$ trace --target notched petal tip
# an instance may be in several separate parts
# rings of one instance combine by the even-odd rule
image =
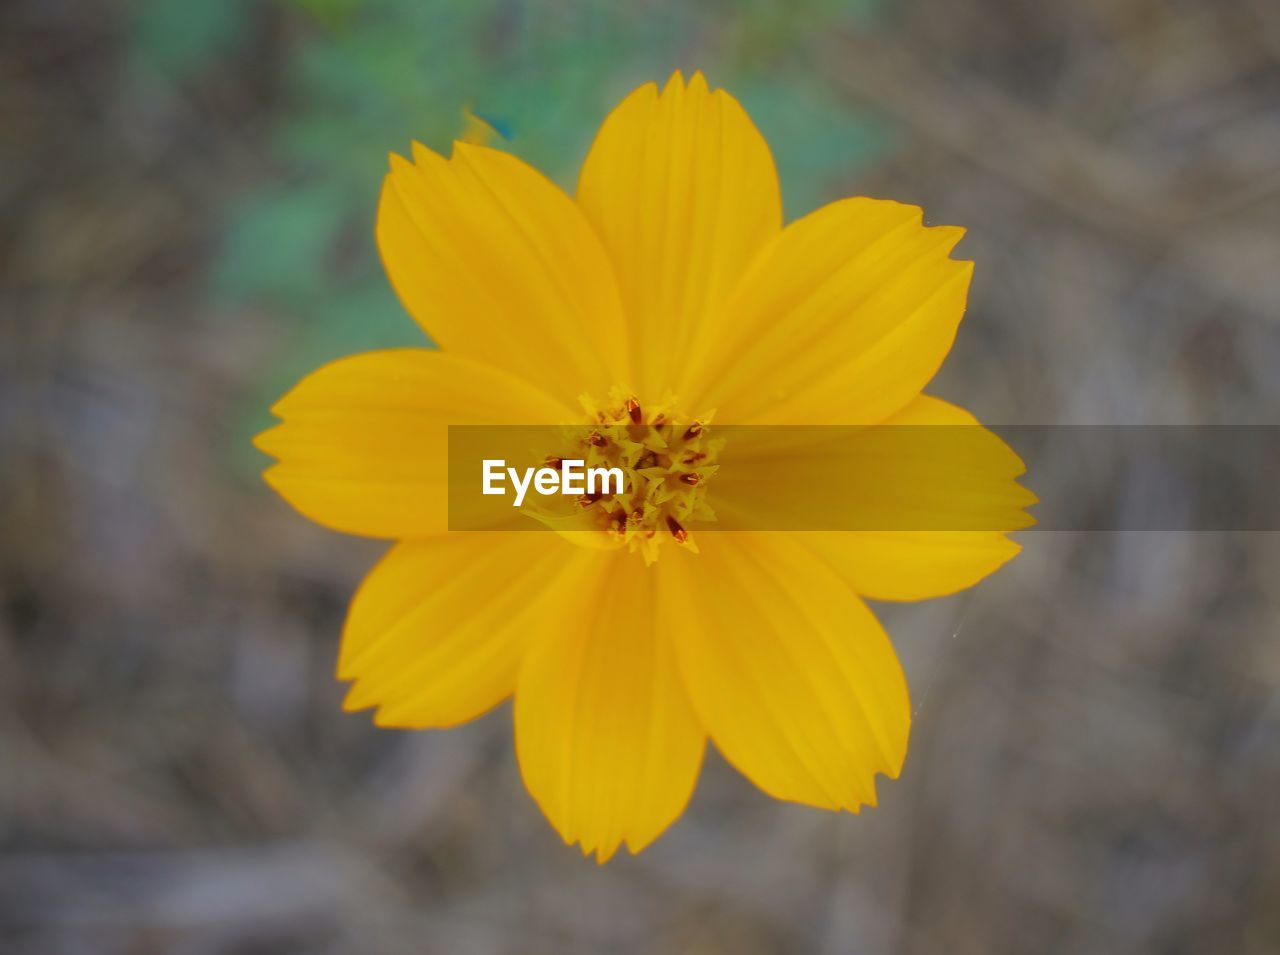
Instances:
[[[440,164],[446,162],[446,157],[417,140],[412,140],[411,145],[411,155],[414,163],[421,168],[434,164]]]
[[[1009,527],[1004,533],[1008,533],[1028,529],[1035,526],[1038,522],[1036,518],[1029,514],[1022,512],[1019,516],[1009,522],[1014,526]]]
[[[661,98],[672,97],[676,99],[681,99],[685,96],[706,97],[714,96],[719,97],[723,96],[733,99],[724,89],[712,88],[704,73],[700,70],[695,70],[686,81],[683,70],[677,69],[671,73],[661,89]]]
[[[341,707],[344,712],[358,712],[368,710],[377,704],[365,693],[358,681],[352,681],[349,686],[342,702]]]
[[[893,210],[892,214],[885,217],[894,228],[902,228],[910,224],[920,228],[928,228],[924,223],[924,211],[921,206],[895,199],[866,196],[849,196],[831,201],[808,214],[805,218],[842,215],[848,213],[864,215],[880,210]]]
[[[452,140],[452,150],[453,158],[469,159],[479,155],[506,157],[510,154],[502,150],[482,144],[469,142],[462,140]]]
[[[261,476],[264,482],[275,491],[287,500],[289,499],[285,493],[285,481],[283,475],[284,466],[282,462],[278,461],[262,471]],[[275,456],[272,452],[265,452]]]
[[[393,185],[407,177],[411,177],[417,174],[417,169],[414,162],[407,158],[396,153],[391,153],[389,157],[390,171],[384,179],[384,188],[388,185]]]
[[[544,818],[550,823],[552,828],[565,846],[577,849],[584,859],[594,856],[597,865],[602,865],[613,857],[622,843],[620,842],[610,847],[602,846],[598,840],[582,833],[567,824],[563,824],[558,818],[547,811],[547,807],[535,794],[534,801],[542,812]]]
[[[450,153],[446,161],[452,163],[460,163],[467,166],[471,166],[477,161],[477,157],[481,157],[496,154],[509,157],[510,153],[489,146],[460,139],[452,139],[450,145]]]
[[[941,247],[945,256],[949,256],[968,231],[963,227],[951,225],[942,225],[930,226],[926,225],[925,229],[931,234],[939,238],[942,242]],[[972,269],[973,261],[963,260],[953,260],[958,262],[964,262]]]
[[[448,159],[417,140],[411,140],[408,156],[394,151],[388,152],[388,172],[384,179],[384,188],[392,181],[415,176],[434,164],[446,163]]]
[[[597,847],[593,850],[597,866],[602,866],[610,860],[617,852],[618,846],[616,845],[610,848]],[[587,856],[592,853],[586,852]]]
[[[593,857],[597,866],[603,866],[616,857],[624,847],[629,855],[637,855],[653,843],[654,838],[646,838],[642,840],[634,840],[629,837],[625,837],[609,846],[597,843],[593,841],[576,837],[565,836],[563,832],[558,832],[565,844],[577,847],[584,859]]]
[[[283,436],[284,424],[280,422],[273,425],[255,435],[251,440],[252,445],[261,452],[278,460],[282,457],[280,450],[280,441]],[[274,406],[271,411],[276,414]]]

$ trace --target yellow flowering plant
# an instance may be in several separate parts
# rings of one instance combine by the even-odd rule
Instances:
[[[273,408],[281,422],[256,440],[276,460],[265,480],[305,516],[336,530],[396,541],[355,594],[342,635],[338,677],[351,683],[347,709],[373,709],[381,727],[443,728],[466,722],[513,696],[516,752],[527,788],[562,837],[605,862],[621,846],[641,851],[679,816],[694,790],[708,738],[728,761],[770,796],[832,810],[876,805],[875,775],[898,776],[906,754],[911,713],[904,675],[889,639],[863,599],[916,600],[966,589],[1019,551],[1005,533],[1030,524],[1019,457],[964,410],[922,392],[949,351],[964,309],[973,264],[949,257],[963,230],[924,226],[918,207],[865,198],[839,200],[784,227],[777,177],[768,147],[737,101],[696,74],[687,82],[677,73],[664,86],[639,87],[609,114],[588,153],[573,197],[511,154],[459,141],[448,158],[414,144],[411,161],[393,154],[378,210],[377,240],[388,275],[406,309],[440,346],[357,355],[320,368]],[[894,488],[899,498],[961,499],[983,517],[973,528],[883,527],[840,531],[716,530],[705,491],[721,480],[721,426],[966,426],[984,435],[976,475],[958,492],[944,470],[909,466],[892,453],[860,458],[855,488]],[[566,426],[578,422],[584,455],[625,469],[627,493],[586,497],[561,533],[450,529],[448,455],[450,426]],[[785,443],[739,451],[757,485],[785,500],[798,449]]]

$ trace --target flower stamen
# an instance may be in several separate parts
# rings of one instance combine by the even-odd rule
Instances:
[[[549,467],[562,467],[564,461],[582,459],[586,467],[620,468],[625,476],[622,494],[586,493],[576,499],[578,513],[585,516],[589,525],[641,554],[647,564],[656,560],[661,540],[668,539],[697,552],[688,525],[699,521],[714,522],[716,516],[706,501],[706,484],[719,467],[716,463],[723,441],[708,438],[709,414],[696,419],[673,413],[671,397],[645,411],[638,396],[615,388],[608,403],[600,404],[585,396],[582,400],[589,424],[586,429],[565,431],[566,446],[545,457]]]

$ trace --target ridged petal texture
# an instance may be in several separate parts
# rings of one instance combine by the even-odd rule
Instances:
[[[966,461],[965,473],[959,476],[954,469],[938,468],[935,462],[896,461],[882,458],[867,479],[883,487],[910,491],[919,502],[971,518],[983,530],[885,530],[802,534],[800,540],[836,571],[852,591],[877,600],[910,601],[949,595],[974,585],[1016,555],[1022,549],[1003,532],[1028,527],[1035,522],[1023,509],[1036,502],[1036,497],[1016,482],[1026,469],[1022,461],[997,435],[981,427],[970,412],[938,399],[922,395],[882,424],[895,428],[917,425],[933,428],[961,429],[966,451],[975,452]],[[903,527],[917,526],[904,519]]]
[[[851,812],[876,801],[875,776],[900,773],[912,717],[902,669],[880,624],[858,595],[903,601],[954,592],[991,572],[1018,550],[1002,533],[1025,525],[1021,461],[992,433],[961,473],[922,464],[869,436],[847,448],[858,474],[854,504],[908,517],[919,507],[982,515],[990,530],[881,530],[840,533],[694,532],[701,552],[674,543],[651,568],[626,551],[577,547],[546,531],[447,533],[448,426],[468,424],[559,424],[582,420],[577,397],[622,389],[661,403],[671,391],[693,415],[717,408],[716,424],[969,426],[985,435],[966,411],[920,394],[948,352],[964,309],[972,264],[949,258],[962,229],[925,226],[918,208],[869,198],[836,202],[783,228],[777,178],[768,147],[739,104],[727,94],[676,74],[664,87],[641,86],[608,116],[590,150],[573,199],[517,158],[479,145],[456,143],[449,159],[415,145],[412,161],[393,156],[378,210],[377,240],[388,275],[408,311],[443,349],[377,352],[334,362],[303,380],[273,408],[283,421],[256,442],[277,460],[265,479],[302,513],[332,529],[397,540],[360,586],[346,621],[338,670],[350,709],[373,708],[379,726],[446,727],[471,719],[513,695],[517,757],[528,789],[559,834],[603,862],[623,846],[640,851],[677,818],[693,793],[707,739],[764,792],[781,799]],[[788,470],[804,447],[743,447],[723,453],[756,458],[752,477],[769,497],[788,494]]]
[[[721,518],[698,535],[723,534],[731,540],[738,529],[789,530],[807,547],[824,556],[856,592],[876,599],[913,600],[945,595],[970,586],[1011,558],[1020,548],[1004,535],[1035,523],[1023,510],[1037,499],[1016,481],[1025,469],[1022,461],[997,434],[981,426],[971,414],[945,401],[922,395],[875,427],[734,428],[706,500]]]
[[[583,391],[601,393],[631,379],[625,326],[613,270],[595,233],[573,201],[536,170],[511,155],[479,145],[457,143],[449,160],[415,143],[412,162],[393,154],[378,213],[377,240],[388,276],[408,311],[441,348],[456,355],[480,359],[534,382],[574,408]]]
[[[370,573],[354,597],[343,633],[338,678],[355,681],[343,706],[355,710],[377,706],[377,725],[418,728],[451,726],[475,718],[511,695],[521,661],[531,638],[575,600],[586,575],[596,569],[591,555],[541,532],[449,534],[396,544]]]
[[[906,683],[893,648],[876,618],[834,572],[790,535],[744,532],[706,536],[698,556],[682,554],[656,565],[664,587],[663,629],[673,634],[682,674],[700,721],[724,756],[766,793],[778,798],[830,809],[856,810],[863,804],[875,805],[875,774],[897,777],[906,753],[910,714]]]
[[[723,90],[711,91],[700,73],[686,84],[677,72],[661,91],[650,83],[630,94],[605,120],[587,156],[578,182],[577,201],[601,238],[613,261],[627,314],[635,377],[629,386],[657,401],[673,386],[689,358],[689,350],[699,328],[720,308],[750,261],[781,228],[781,203],[777,174],[767,144],[738,102]]]
[[[923,227],[921,209],[891,201],[856,198],[835,202],[789,225],[754,261],[721,311],[702,327],[699,345],[679,388],[694,407],[716,406],[720,422],[760,424],[874,424],[908,404],[935,374],[952,345],[964,309],[973,264],[948,258],[964,231],[956,227]]]
[[[676,670],[673,645],[682,635],[663,628],[656,617],[660,599],[655,579],[632,555],[597,555],[598,576],[559,613],[553,626],[541,627],[520,672],[515,705],[516,750],[527,788],[563,838],[604,863],[624,842],[633,853],[645,847],[679,816],[693,792],[704,749],[705,734],[695,718]]]
[[[307,376],[271,409],[283,422],[255,438],[256,446],[279,461],[263,474],[267,482],[304,515],[332,529],[373,537],[404,538],[443,532],[448,527],[448,425],[477,424],[554,424],[573,419],[573,413],[525,381],[484,363],[429,349],[404,349],[369,353],[336,361]]]

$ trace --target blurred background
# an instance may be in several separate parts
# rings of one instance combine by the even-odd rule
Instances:
[[[743,3],[360,0],[5,0],[0,6],[0,953],[966,953],[1045,952],[1278,953],[1280,945],[1280,534],[1023,534],[1023,556],[970,594],[925,604],[879,607],[905,663],[917,714],[904,777],[880,786],[881,808],[843,817],[769,801],[711,754],[690,812],[650,851],[598,868],[561,844],[523,790],[512,755],[508,708],[450,733],[375,731],[366,714],[344,715],[332,673],[345,601],[382,546],[325,532],[295,515],[257,479],[264,462],[248,444],[274,399],[317,363],[355,351],[422,341],[381,276],[371,232],[385,155],[417,139],[444,149],[472,108],[510,136],[503,145],[568,185],[606,109],[637,83],[697,68],[744,101],[775,149],[790,218],[845,193],[921,203],[930,222],[967,225],[963,254],[979,262],[968,317],[935,391],[995,423],[1280,423],[1280,8],[1270,0],[1090,0],[1064,5],[992,0],[752,0]]]

